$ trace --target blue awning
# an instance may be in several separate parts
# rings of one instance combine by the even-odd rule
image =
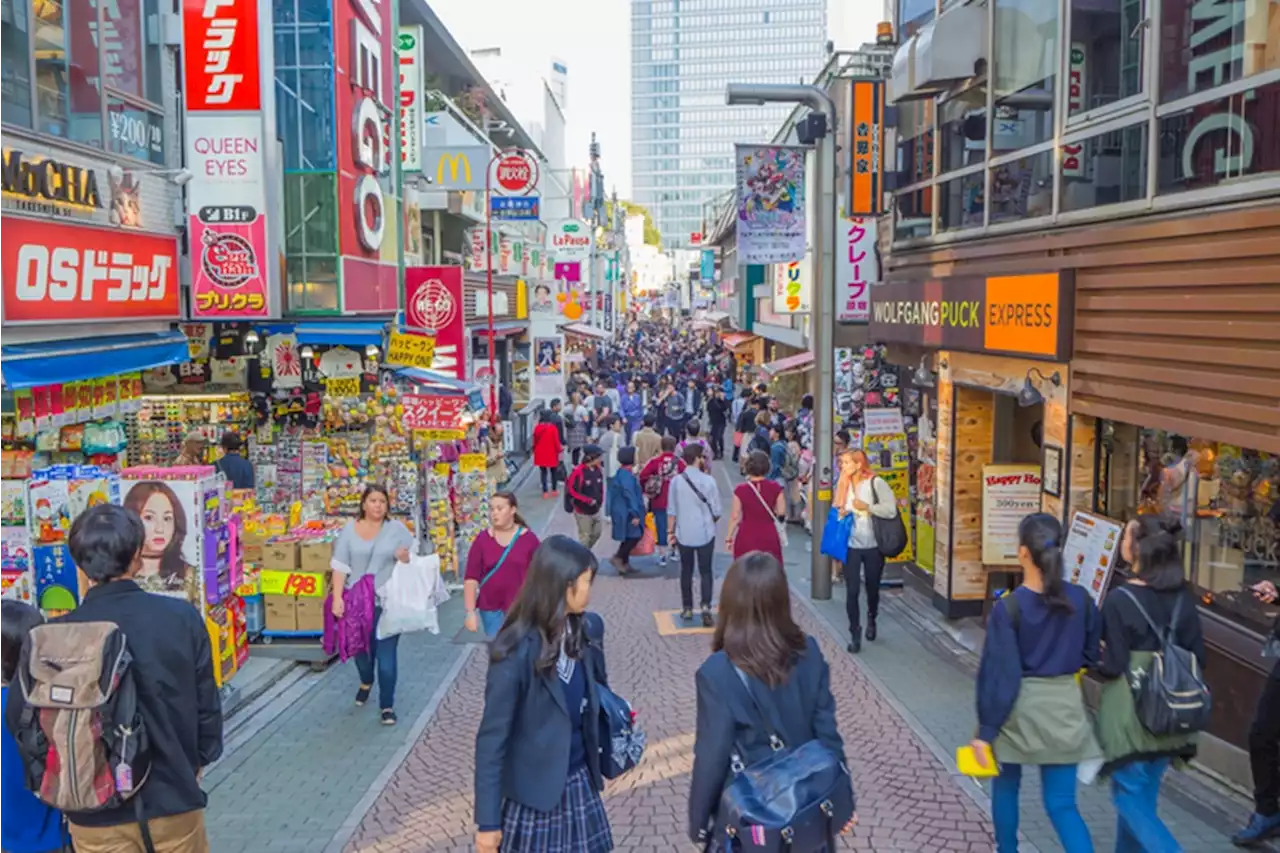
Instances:
[[[356,348],[363,348],[370,345],[382,347],[388,323],[385,320],[322,322],[300,322],[295,325],[298,344],[325,345],[343,345]]]
[[[422,386],[423,393],[431,393],[454,396],[466,395],[476,387],[472,384],[446,375],[437,371],[408,367],[402,367],[395,374]]]
[[[168,332],[111,336],[75,341],[58,341],[13,345],[0,347],[0,369],[6,388],[18,389],[100,378],[189,361],[188,339],[181,331],[172,330]]]

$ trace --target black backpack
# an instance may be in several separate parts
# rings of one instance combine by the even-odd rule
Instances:
[[[1204,730],[1208,727],[1212,704],[1210,691],[1203,679],[1197,659],[1191,651],[1176,645],[1174,635],[1185,596],[1180,594],[1175,605],[1169,626],[1163,630],[1158,627],[1130,589],[1121,586],[1120,591],[1130,598],[1151,629],[1160,640],[1161,649],[1153,654],[1151,666],[1146,670],[1136,670],[1131,673],[1131,685],[1137,718],[1151,734],[1159,736],[1183,735]]]

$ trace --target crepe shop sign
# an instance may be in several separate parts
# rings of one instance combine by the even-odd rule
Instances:
[[[407,394],[402,397],[404,411],[402,422],[405,427],[415,430],[456,429],[461,415],[466,410],[466,397]]]
[[[4,240],[0,248],[4,319],[6,323],[46,323],[178,318],[180,307],[177,277],[177,246],[174,238],[132,233],[127,241],[121,241],[118,232],[107,229],[59,225],[16,218],[6,218]]]

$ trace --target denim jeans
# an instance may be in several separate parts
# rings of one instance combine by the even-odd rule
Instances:
[[[376,680],[379,690],[379,705],[382,710],[394,708],[394,699],[397,676],[397,654],[399,634],[379,641],[376,635],[377,626],[382,610],[375,605],[369,651],[358,654],[355,658],[356,667],[362,685],[372,685],[375,681],[375,662],[376,664]]]
[[[502,627],[505,617],[505,612],[498,610],[480,610],[478,612],[482,628],[485,634],[490,638],[495,637]]]
[[[651,508],[656,528],[657,545],[661,547],[666,547],[668,543],[667,510],[663,509]]]
[[[1162,778],[1170,763],[1168,758],[1129,762],[1112,772],[1112,799],[1118,815],[1116,853],[1181,853],[1182,848],[1157,814],[1158,797]]]
[[[558,489],[559,484],[558,471],[556,467],[539,467],[542,487],[543,492],[549,492]]]
[[[1089,833],[1076,805],[1076,765],[1040,765],[1040,772],[1044,807],[1066,853],[1093,853],[1094,848]],[[1021,765],[1001,763],[999,776],[992,780],[992,812],[997,852],[1002,853],[1014,853],[1018,850],[1019,792],[1023,769]]]

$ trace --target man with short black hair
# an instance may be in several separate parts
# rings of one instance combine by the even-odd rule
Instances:
[[[233,489],[254,489],[254,467],[241,455],[242,441],[239,435],[234,431],[227,431],[222,437],[220,443],[225,455],[214,465],[231,483]]]
[[[689,621],[693,618],[693,592],[692,581],[695,561],[700,575],[701,620],[704,627],[712,627],[714,623],[711,608],[713,589],[712,563],[714,554],[716,526],[722,513],[722,505],[717,482],[707,471],[709,464],[702,445],[689,443],[683,451],[684,471],[671,480],[667,513],[671,540],[677,542],[681,563],[682,620]]]
[[[145,529],[137,514],[119,505],[98,505],[81,514],[72,525],[68,546],[75,563],[91,584],[78,608],[54,622],[108,622],[116,624],[126,637],[139,708],[151,746],[151,772],[137,794],[145,824],[155,848],[170,853],[209,853],[203,813],[208,800],[199,783],[202,770],[220,756],[223,748],[222,711],[207,630],[196,608],[184,600],[145,592],[132,580],[140,565]],[[68,815],[71,836],[77,853],[113,853],[146,849],[133,799],[116,808]]]
[[[604,500],[603,450],[598,445],[588,444],[583,449],[582,462],[571,473],[565,485],[567,502],[572,508],[579,540],[588,549],[592,549],[602,535],[603,522],[600,514]]]

